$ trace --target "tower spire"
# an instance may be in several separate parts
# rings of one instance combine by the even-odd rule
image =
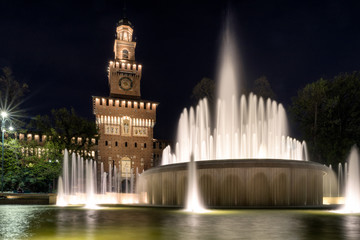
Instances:
[[[119,21],[117,25],[118,26],[123,25],[127,25],[131,27],[132,29],[133,27],[133,26],[127,17],[126,11],[127,12],[126,4],[126,0],[124,0],[124,5],[122,13],[122,17]]]
[[[126,13],[126,9],[127,11],[126,6],[126,0],[124,0],[123,14],[123,18],[127,18]]]

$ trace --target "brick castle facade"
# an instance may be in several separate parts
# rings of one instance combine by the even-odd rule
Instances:
[[[123,18],[118,22],[116,30],[116,38],[114,42],[114,60],[109,62],[108,73],[108,81],[110,92],[109,97],[93,96],[93,112],[95,116],[100,135],[97,148],[97,160],[104,163],[104,170],[108,171],[110,166],[118,166],[124,177],[129,175],[131,169],[140,173],[156,164],[160,157],[160,152],[164,145],[154,140],[153,131],[156,120],[157,102],[145,100],[141,99],[140,85],[142,73],[142,66],[135,61],[135,53],[136,43],[133,39],[133,26],[127,18]]]

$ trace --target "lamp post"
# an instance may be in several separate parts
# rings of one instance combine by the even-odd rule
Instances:
[[[1,115],[1,120],[2,120],[1,124],[2,140],[2,168],[1,185],[1,191],[3,194],[4,180],[4,141],[5,125],[6,121],[9,121],[8,117],[8,113],[6,111],[2,111],[0,115]],[[12,128],[10,125],[10,130],[12,130]]]

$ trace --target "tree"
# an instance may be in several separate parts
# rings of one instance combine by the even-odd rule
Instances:
[[[21,146],[18,141],[19,140],[8,138],[4,140],[4,190],[14,190],[18,188],[20,183],[22,179],[22,175],[21,152]]]
[[[53,190],[54,183],[60,174],[63,156],[61,152],[58,152],[58,147],[54,146],[51,142],[45,143],[45,146],[40,146],[36,141],[25,141],[23,142],[9,137],[5,139],[4,150],[4,191],[12,191],[16,190],[20,187],[24,190],[34,192],[46,192],[50,191],[50,185]]]
[[[268,98],[276,100],[276,94],[274,93],[266,76],[262,76],[254,81],[253,93],[266,99]]]
[[[12,70],[8,67],[3,67],[2,70],[3,74],[0,78],[0,91],[1,99],[4,101],[11,103],[16,104],[20,102],[22,97],[28,92],[28,85],[25,83],[21,83],[16,80],[15,79],[13,75]]]
[[[98,130],[95,122],[83,118],[77,115],[73,108],[69,112],[66,108],[56,109],[52,110],[51,116],[45,115],[41,116],[41,115],[36,116],[35,119],[30,122],[29,128],[39,132],[39,133],[47,136],[47,142],[49,141],[60,148],[58,150],[68,149],[70,153],[74,152],[85,158],[92,158],[91,152],[98,138]]]
[[[318,152],[317,147],[318,124],[319,118],[319,113],[321,113],[321,122],[325,121],[323,114],[325,110],[324,109],[327,103],[326,93],[328,86],[328,81],[321,79],[313,83],[308,84],[302,89],[298,92],[298,96],[293,99],[293,103],[290,111],[291,111],[294,117],[299,125],[304,137],[308,143],[310,149],[313,153]],[[322,161],[320,155],[316,156],[312,155],[313,159],[318,161]]]
[[[19,187],[36,192],[47,192],[49,187],[59,175],[61,170],[62,148],[55,143],[47,142],[41,147],[36,141],[20,141],[11,137],[7,131],[7,136],[4,142],[4,189],[8,191],[18,189]],[[28,91],[28,85],[17,81],[14,77],[11,68],[4,67],[0,76],[0,97],[1,111],[5,110],[9,113],[9,117],[12,125],[23,126],[24,123],[20,121],[19,117],[22,117],[24,112],[19,106],[23,101],[25,95]],[[18,132],[22,130],[17,129]]]
[[[332,79],[328,80],[321,79],[313,83],[308,84],[298,92],[298,96],[293,99],[292,105],[290,111],[295,120],[299,125],[305,139],[308,144],[308,148],[311,156],[311,159],[322,163],[335,165],[339,162],[344,162],[352,145],[360,143],[360,104],[357,97],[360,96],[360,72],[348,73],[340,74]]]
[[[44,144],[44,146],[39,146],[37,142],[31,141],[22,144],[22,146],[28,151],[24,151],[23,158],[22,180],[20,186],[25,189],[34,192],[50,192],[54,189],[55,181],[61,173],[62,167],[62,162],[63,156],[61,152],[59,152],[59,148],[49,141]]]
[[[19,107],[22,102],[25,95],[28,91],[28,85],[25,83],[21,83],[16,80],[12,74],[12,70],[8,67],[1,68],[3,73],[0,77],[0,101],[1,107],[0,105],[1,110],[4,110],[12,114],[10,116],[13,124],[23,125],[23,123],[19,121],[19,117],[23,116],[23,110],[19,108]]]
[[[202,78],[200,82],[196,84],[194,88],[193,89],[191,98],[195,100],[196,105],[199,101],[200,100],[206,97],[208,100],[210,106],[214,105],[215,101],[215,83],[212,79],[204,77],[205,78]]]

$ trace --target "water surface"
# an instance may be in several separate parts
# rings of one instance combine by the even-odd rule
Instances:
[[[188,213],[180,210],[159,208],[124,207],[93,209],[86,209],[78,207],[35,206],[13,205],[0,205],[0,239],[120,239],[124,240],[131,239],[151,239],[164,240],[173,239],[177,240],[206,239],[360,239],[360,214],[338,214],[325,211],[299,210],[218,210],[207,213],[199,214]]]

